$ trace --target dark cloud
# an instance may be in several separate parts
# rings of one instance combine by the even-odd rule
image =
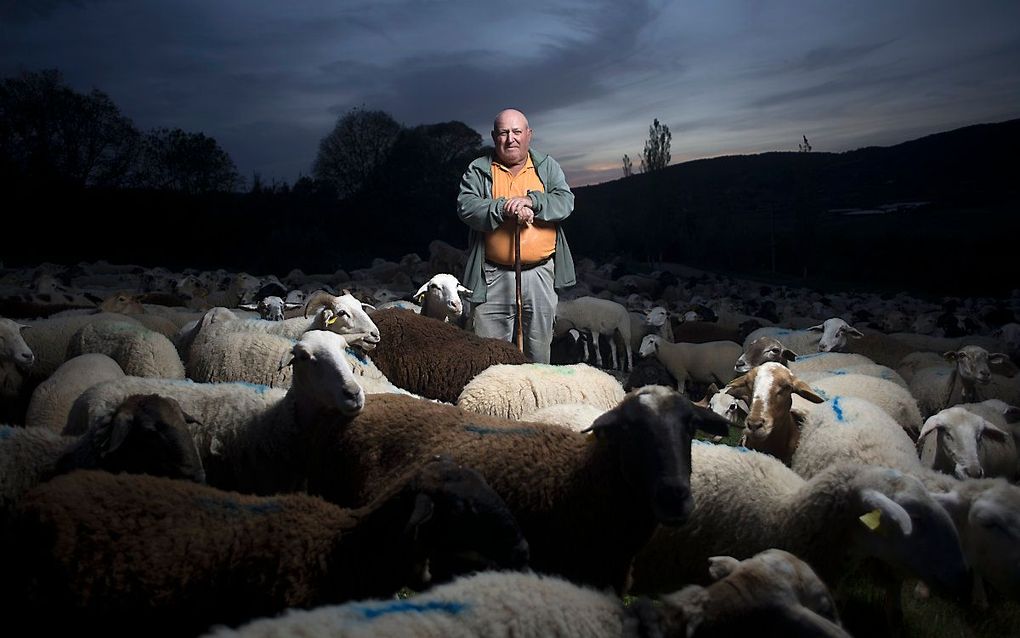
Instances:
[[[0,24],[7,22],[16,23],[25,23],[47,18],[55,11],[64,6],[83,7],[91,2],[98,2],[103,0],[1,0],[0,5]]]

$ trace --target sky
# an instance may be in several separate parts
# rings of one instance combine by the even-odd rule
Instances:
[[[0,77],[57,67],[72,89],[105,91],[139,129],[178,128],[215,137],[249,182],[257,172],[265,184],[309,175],[320,141],[352,107],[386,111],[405,127],[459,120],[488,138],[495,113],[508,106],[524,111],[533,129],[532,147],[556,157],[574,187],[621,178],[624,153],[637,166],[654,119],[671,129],[671,163],[727,155],[796,150],[806,135],[814,151],[839,152],[873,145],[886,146],[957,127],[1020,118],[1020,1],[1014,0],[703,0],[677,1],[521,0],[511,3],[443,0],[0,0]]]

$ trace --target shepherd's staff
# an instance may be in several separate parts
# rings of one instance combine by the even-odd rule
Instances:
[[[517,347],[523,354],[523,332],[522,309],[522,273],[520,252],[521,236],[521,227],[519,221],[515,228],[515,240],[514,262],[516,281],[516,311]]]

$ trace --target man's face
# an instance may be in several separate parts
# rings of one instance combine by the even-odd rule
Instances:
[[[508,112],[501,115],[496,121],[492,135],[497,159],[506,166],[514,166],[526,162],[532,132],[528,125],[526,118],[518,112]]]

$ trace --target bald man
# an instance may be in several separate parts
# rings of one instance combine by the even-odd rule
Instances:
[[[480,336],[514,341],[517,315],[514,236],[517,228],[521,228],[522,316],[524,354],[535,363],[549,363],[558,290],[576,284],[573,261],[560,222],[572,214],[574,199],[562,170],[555,160],[530,148],[532,131],[524,114],[516,109],[505,109],[496,116],[492,132],[494,152],[476,159],[469,165],[462,178],[457,202],[459,218],[470,227],[467,264],[463,279],[465,286],[472,291],[468,298],[474,306],[472,318],[475,333]]]

